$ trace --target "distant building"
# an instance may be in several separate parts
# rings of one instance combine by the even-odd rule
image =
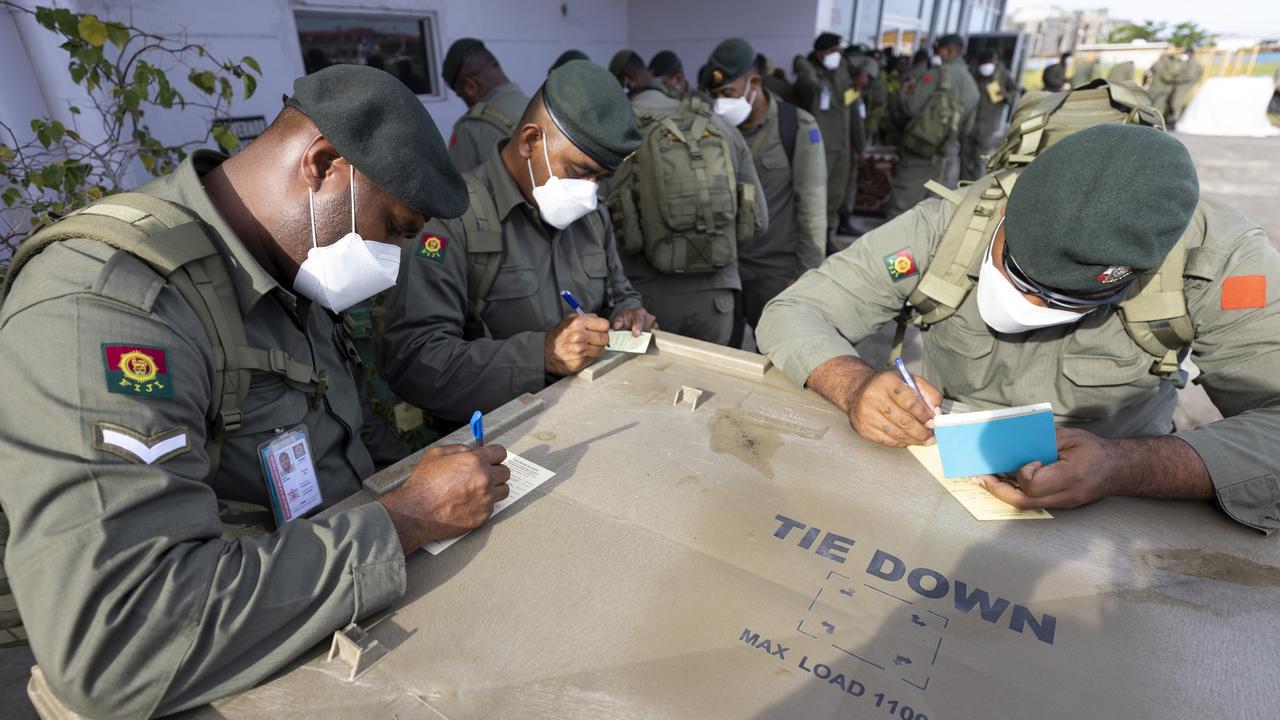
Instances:
[[[1125,21],[1109,18],[1106,8],[1068,11],[1051,5],[1041,5],[1021,8],[1009,14],[1004,25],[1005,30],[1025,32],[1028,37],[1028,57],[1055,57],[1064,52],[1075,52],[1081,45],[1096,45],[1106,43],[1111,30]]]

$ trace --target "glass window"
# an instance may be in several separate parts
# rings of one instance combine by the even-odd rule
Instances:
[[[417,94],[439,95],[433,44],[433,17],[403,17],[372,15],[296,12],[295,17],[305,71],[310,73],[333,64],[362,64],[380,68],[396,76]]]

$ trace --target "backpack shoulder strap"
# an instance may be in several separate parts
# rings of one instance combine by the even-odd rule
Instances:
[[[1180,388],[1185,386],[1186,376],[1180,369],[1181,354],[1194,341],[1195,329],[1188,311],[1184,291],[1184,277],[1189,256],[1203,239],[1202,215],[1198,215],[1162,262],[1155,270],[1145,273],[1136,280],[1133,288],[1118,309],[1125,328],[1132,340],[1155,359],[1150,369],[1151,373],[1172,382]]]
[[[467,110],[465,117],[485,122],[494,126],[505,133],[513,132],[517,120],[489,101],[480,101]]]
[[[489,337],[490,333],[483,319],[483,312],[487,303],[487,297],[495,282],[502,259],[504,244],[500,217],[491,193],[480,178],[470,174],[464,174],[470,200],[468,209],[461,219],[466,236],[467,254],[467,285],[468,301],[472,314],[484,328],[485,336]]]
[[[779,99],[778,104],[779,129],[783,147],[786,153],[789,163],[793,163],[797,144],[796,137],[798,130],[798,115],[796,106],[783,100]]]

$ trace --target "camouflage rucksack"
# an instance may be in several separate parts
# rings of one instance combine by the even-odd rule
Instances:
[[[923,157],[933,157],[941,153],[948,141],[959,136],[964,113],[963,108],[951,92],[953,86],[949,67],[943,66],[937,68],[939,75],[939,85],[926,100],[924,106],[912,117],[904,131],[902,141],[904,147],[914,153]]]
[[[710,273],[735,261],[738,245],[751,240],[756,220],[755,186],[738,183],[729,144],[707,105],[692,95],[682,102],[678,110],[668,115],[637,108],[636,117],[644,138],[640,149],[616,172],[607,201],[623,253],[644,255],[657,272],[669,274]]]
[[[986,175],[957,192],[931,180],[926,187],[958,207],[930,263],[898,319],[899,325],[891,358],[900,356],[907,324],[925,328],[953,316],[975,284],[968,272],[990,241],[1020,171],[1044,150],[1078,130],[1106,123],[1139,124],[1165,130],[1164,121],[1144,91],[1132,81],[1112,83],[1100,79],[1063,93],[1030,92],[1020,101],[1011,122],[1011,128],[999,150],[989,159]],[[1179,368],[1180,354],[1195,337],[1183,293],[1183,274],[1195,235],[1204,235],[1194,222],[1159,267],[1141,275],[1118,309],[1126,330],[1135,343],[1154,358],[1150,372],[1181,387],[1186,381]]]

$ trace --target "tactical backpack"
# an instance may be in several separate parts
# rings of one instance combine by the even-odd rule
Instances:
[[[469,196],[469,207],[461,219],[465,233],[467,250],[467,286],[468,304],[472,315],[480,324],[487,338],[492,336],[483,318],[483,313],[487,305],[487,298],[498,276],[504,251],[504,245],[501,219],[491,194],[480,178],[470,174],[464,174]],[[600,215],[602,210],[598,209],[585,216],[596,237],[603,237],[605,232],[604,223]],[[606,282],[606,305],[613,306],[612,287]],[[612,260],[608,259],[609,271],[613,271]]]
[[[27,262],[54,242],[80,238],[96,240],[143,261],[175,287],[197,316],[211,345],[214,361],[211,401],[206,414],[207,428],[205,447],[209,460],[208,478],[216,476],[222,443],[241,426],[241,406],[249,391],[251,371],[277,374],[291,387],[312,393],[312,406],[318,408],[328,384],[327,373],[293,358],[282,349],[262,349],[249,346],[233,283],[225,262],[205,225],[189,209],[144,193],[130,192],[107,196],[35,232],[24,241],[15,254],[0,299],[7,295],[19,272]],[[349,359],[356,353],[348,339],[346,353]]]
[[[738,183],[729,144],[707,105],[691,95],[670,116],[636,107],[635,113],[644,139],[640,148],[617,172],[607,201],[623,253],[642,254],[660,274],[683,274],[710,273],[735,261],[738,247],[753,237],[756,219],[755,186]]]
[[[912,116],[903,133],[902,142],[904,147],[917,155],[930,158],[942,153],[948,141],[959,136],[964,113],[963,108],[951,92],[953,86],[950,69],[944,66],[936,68],[939,74],[939,85],[930,95],[921,109]]]
[[[1140,124],[1164,130],[1164,121],[1142,89],[1131,81],[1111,83],[1100,79],[1073,90],[1057,93],[1033,92],[1024,97],[1016,109],[1006,139],[987,164],[988,173],[961,192],[953,191],[932,180],[925,185],[957,208],[928,267],[900,315],[891,358],[900,356],[907,324],[925,329],[954,315],[976,283],[968,273],[992,238],[1004,207],[1022,169],[1047,148],[1076,131],[1105,123]],[[1186,377],[1179,369],[1180,355],[1195,338],[1183,291],[1183,276],[1189,256],[1203,240],[1204,229],[1194,221],[1159,267],[1142,274],[1117,308],[1126,330],[1135,343],[1155,359],[1149,372],[1182,388]]]

